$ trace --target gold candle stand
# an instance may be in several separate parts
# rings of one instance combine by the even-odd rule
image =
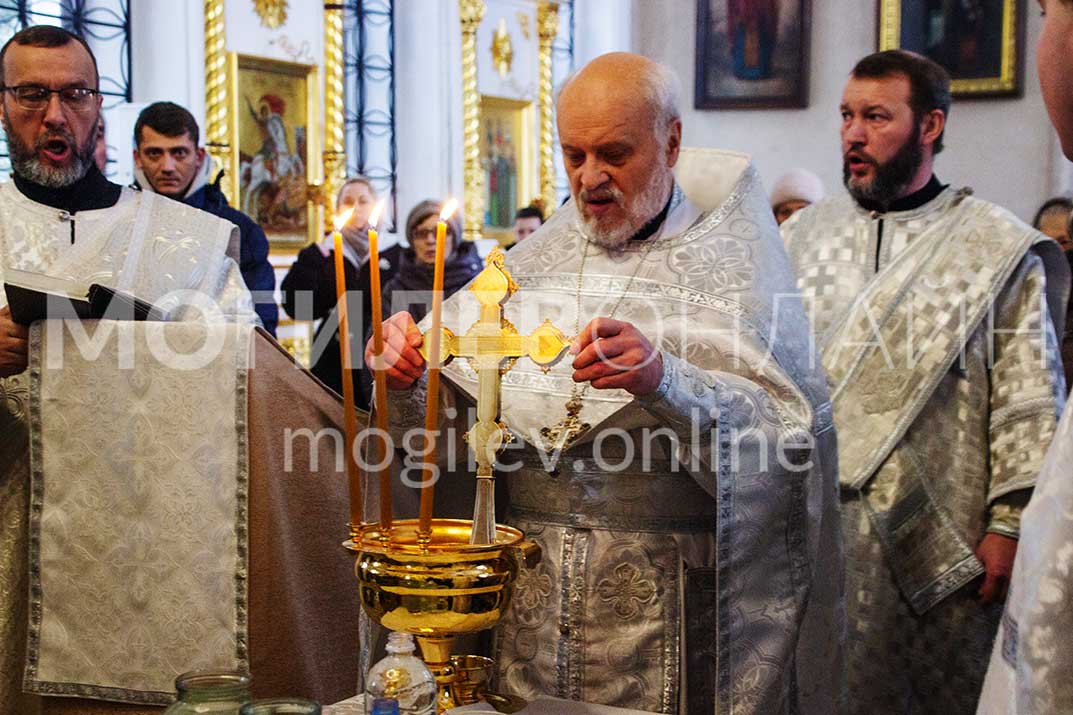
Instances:
[[[357,554],[356,573],[362,607],[371,619],[388,629],[416,635],[424,659],[438,683],[438,712],[493,696],[482,691],[479,674],[491,661],[474,656],[451,656],[456,636],[492,628],[507,611],[519,568],[539,563],[540,549],[515,528],[494,523],[494,464],[497,451],[512,437],[499,418],[501,378],[520,358],[527,357],[546,371],[565,354],[570,343],[564,334],[546,320],[529,335],[522,335],[503,316],[502,307],[519,288],[504,266],[505,256],[496,249],[486,259],[486,267],[469,286],[480,307],[480,317],[465,334],[457,336],[443,326],[437,363],[443,365],[455,357],[469,360],[478,375],[477,421],[465,436],[477,462],[477,495],[473,520],[431,519],[429,534],[423,533],[419,519],[394,520],[387,530],[377,523],[350,530],[354,537],[345,545]],[[434,356],[424,355],[431,364]]]
[[[369,617],[387,629],[416,635],[424,661],[438,681],[437,712],[477,701],[484,694],[464,672],[470,656],[451,656],[456,636],[481,631],[496,625],[509,606],[519,568],[536,566],[541,557],[538,545],[526,541],[520,530],[497,524],[495,544],[469,545],[472,521],[433,518],[429,543],[418,540],[419,521],[395,520],[389,534],[382,533],[379,524],[366,525],[359,531],[358,542],[348,541],[346,547],[357,553],[356,571],[361,605]]]

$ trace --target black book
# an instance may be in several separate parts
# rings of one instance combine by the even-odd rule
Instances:
[[[86,286],[71,281],[33,272],[7,269],[5,273],[4,288],[13,321],[23,325],[29,325],[35,321],[49,318],[78,319],[144,320],[167,321],[167,313],[148,302],[128,294],[97,283]]]

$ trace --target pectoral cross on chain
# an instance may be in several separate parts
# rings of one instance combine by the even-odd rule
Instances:
[[[545,448],[550,452],[557,455],[572,445],[579,436],[590,429],[591,425],[581,420],[580,415],[583,404],[583,394],[575,386],[572,391],[570,399],[565,403],[566,417],[554,426],[541,428],[541,435],[545,441]]]
[[[477,463],[477,485],[471,544],[490,544],[495,542],[494,467],[496,455],[503,445],[514,438],[499,418],[501,379],[519,357],[528,357],[546,372],[563,356],[570,344],[566,336],[547,319],[528,336],[521,335],[502,315],[502,306],[519,289],[504,266],[504,254],[496,248],[486,259],[486,266],[468,287],[480,304],[480,317],[463,336],[457,336],[446,328],[442,328],[440,362],[446,364],[455,357],[465,358],[478,375],[477,420],[466,434],[466,439]]]

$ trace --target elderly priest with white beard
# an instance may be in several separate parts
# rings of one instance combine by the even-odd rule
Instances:
[[[0,283],[10,283],[12,271],[35,273],[82,284],[99,283],[156,304],[177,291],[198,292],[214,306],[215,322],[257,323],[251,299],[230,252],[237,249],[235,227],[209,214],[145,193],[123,188],[104,179],[93,160],[101,103],[96,59],[84,41],[63,29],[39,25],[18,32],[0,51],[0,111],[13,169],[13,181],[0,184]],[[27,369],[31,331],[13,320],[4,291],[0,291],[0,588],[0,714],[31,713],[36,706],[22,700],[23,679],[28,619],[28,518],[30,495],[30,402],[32,371]],[[85,399],[106,408],[110,396],[95,378],[85,386]],[[100,444],[79,446],[83,460],[99,457]],[[171,316],[182,319],[199,312],[176,304]],[[76,470],[80,481],[89,462],[84,460]],[[125,371],[125,376],[146,375],[140,371]],[[132,467],[128,479],[140,474]]]
[[[558,100],[558,129],[573,199],[506,258],[520,291],[505,305],[506,317],[526,335],[545,318],[577,336],[570,355],[546,375],[523,359],[503,377],[502,419],[520,438],[500,464],[509,493],[508,520],[542,546],[543,561],[521,575],[511,610],[498,629],[496,654],[502,688],[529,699],[543,695],[666,713],[837,713],[841,684],[841,562],[837,515],[835,436],[826,389],[794,284],[761,183],[746,156],[724,152],[682,152],[676,77],[641,56],[619,53],[600,56],[566,82]],[[427,384],[419,329],[405,312],[386,322],[390,422],[395,437],[421,423]],[[443,369],[441,427],[462,434],[479,385],[473,372],[458,360]],[[464,330],[476,316],[474,299],[463,291],[444,303],[443,326]],[[445,476],[437,495],[473,492],[464,467]]]

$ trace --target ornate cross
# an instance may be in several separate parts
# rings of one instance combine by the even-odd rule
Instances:
[[[501,378],[520,357],[528,357],[546,372],[566,351],[571,341],[547,319],[528,336],[519,334],[517,330],[502,314],[502,306],[519,289],[504,266],[504,254],[496,248],[486,259],[486,266],[468,287],[480,304],[480,317],[464,335],[457,336],[447,328],[442,328],[440,363],[445,365],[456,357],[465,358],[478,375],[477,420],[466,434],[466,439],[477,463],[477,487],[471,544],[494,544],[495,536],[494,475],[493,468],[498,450],[514,438],[499,418]],[[429,361],[428,353],[423,347],[422,354]]]
[[[580,418],[580,413],[583,406],[583,394],[575,388],[572,392],[570,399],[565,403],[566,415],[563,420],[551,427],[542,427],[540,432],[545,442],[545,449],[552,453],[557,454],[570,447],[579,436],[590,429],[591,425],[587,422],[583,422]]]

